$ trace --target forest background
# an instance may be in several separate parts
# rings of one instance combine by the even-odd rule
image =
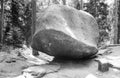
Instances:
[[[34,28],[36,23],[37,15],[37,13],[39,13],[45,8],[53,4],[57,4],[70,6],[75,8],[79,10],[83,10],[88,12],[94,16],[97,21],[100,31],[100,35],[99,40],[98,47],[105,45],[112,44],[119,44],[120,42],[120,1],[118,0],[0,0],[0,47],[2,47],[4,45],[17,47],[21,47],[24,44],[29,44],[31,38],[34,32]]]

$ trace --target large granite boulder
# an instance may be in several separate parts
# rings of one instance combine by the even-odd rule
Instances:
[[[86,12],[85,11],[77,10],[71,7],[60,5],[52,5],[50,6],[42,12],[39,13],[38,16],[36,28],[35,33],[33,37],[32,44],[32,48],[39,51],[46,53],[49,55],[56,56],[54,57],[61,58],[84,58],[89,57],[97,53],[98,52],[97,47],[98,38],[99,34],[98,26],[95,19],[94,20],[93,16]]]

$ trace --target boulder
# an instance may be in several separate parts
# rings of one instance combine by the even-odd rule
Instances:
[[[90,57],[94,55],[98,52],[97,47],[98,40],[99,34],[98,26],[96,21],[93,16],[86,12],[81,10],[77,10],[71,7],[63,5],[51,5],[43,11],[37,14],[37,22],[35,32],[33,36],[32,43],[32,45],[31,45],[33,49],[43,52],[49,55],[54,56],[57,58],[73,58],[77,59],[86,58]]]

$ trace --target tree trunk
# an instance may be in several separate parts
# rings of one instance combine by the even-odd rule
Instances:
[[[66,5],[66,0],[61,0],[63,1],[63,5]]]
[[[114,31],[114,44],[117,44],[118,42],[118,5],[119,1],[118,3],[119,0],[115,0],[115,18]]]
[[[119,0],[115,0],[115,33],[114,40],[114,44],[118,44],[118,10]]]
[[[83,6],[84,6],[83,0],[80,0],[80,10],[83,10]]]
[[[119,0],[115,0],[113,8],[115,5],[115,8],[113,10],[113,25],[111,29],[112,29],[111,34],[111,43],[114,44],[118,44],[118,5],[119,1],[118,3]]]
[[[117,38],[118,42],[117,40],[118,44],[120,44],[120,0],[118,3],[118,40]]]
[[[35,31],[36,21],[36,0],[32,0],[32,27],[31,28],[32,32],[31,33],[33,38],[33,36]]]
[[[0,23],[0,43],[3,44],[3,33],[4,21],[4,0],[1,0],[1,16],[0,20],[1,18]]]

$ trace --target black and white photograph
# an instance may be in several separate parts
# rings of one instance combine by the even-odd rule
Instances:
[[[0,0],[0,78],[120,78],[120,0]]]

